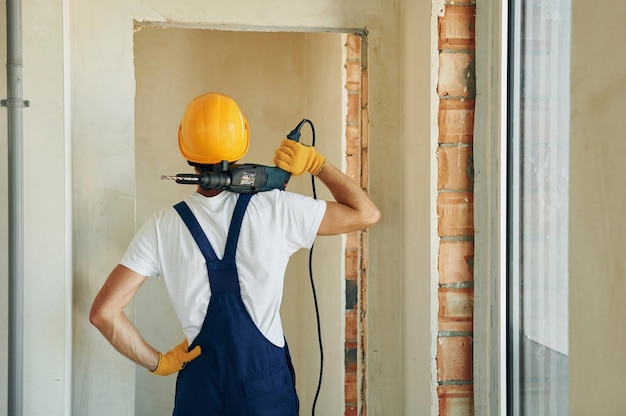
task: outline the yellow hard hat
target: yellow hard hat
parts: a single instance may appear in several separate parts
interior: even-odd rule
[[[188,105],[183,115],[178,132],[178,143],[181,154],[188,161],[199,164],[215,164],[225,160],[232,162],[239,160],[246,154],[249,146],[249,129],[247,121],[236,102],[231,97],[218,93],[207,93],[194,98]]]

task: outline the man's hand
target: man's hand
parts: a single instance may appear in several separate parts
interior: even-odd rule
[[[157,367],[151,371],[154,374],[165,376],[175,373],[184,368],[187,363],[198,357],[201,353],[201,347],[197,346],[192,350],[188,352],[188,342],[186,338],[179,344],[164,355],[159,352],[159,361]]]
[[[279,147],[275,152],[274,162],[276,166],[295,175],[299,175],[307,171],[316,177],[324,166],[326,162],[326,158],[320,154],[312,147],[306,146],[293,140],[284,139]]]

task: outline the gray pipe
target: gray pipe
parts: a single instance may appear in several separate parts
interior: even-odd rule
[[[23,200],[23,130],[22,109],[30,104],[22,98],[22,47],[21,6],[20,0],[6,0],[7,36],[7,88],[8,98],[0,103],[7,108],[8,126],[8,165],[9,187],[8,191],[9,203],[9,264],[8,301],[9,305],[8,358],[8,416],[19,416],[23,414],[23,385],[24,293],[23,279],[24,275]]]

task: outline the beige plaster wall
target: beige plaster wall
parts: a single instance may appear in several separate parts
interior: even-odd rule
[[[579,0],[572,0],[571,143],[570,192],[570,414],[574,416],[594,414],[617,415],[626,413],[626,396],[622,393],[626,380],[626,324],[626,305],[623,300],[626,289],[626,262],[623,254],[626,249],[626,187],[624,187],[626,143],[623,125],[626,96],[626,49],[619,46],[620,40],[626,38],[626,29],[622,21],[626,13],[626,3],[603,0],[591,3]]]
[[[427,415],[438,415],[436,388],[437,382],[435,360],[437,320],[437,261],[438,239],[435,208],[437,170],[436,151],[438,97],[436,93],[438,53],[437,46],[437,15],[443,11],[443,1],[404,1],[402,5],[402,41],[401,45],[403,90],[403,167],[402,214],[405,228],[403,257],[404,277],[402,284],[402,350],[404,414]]]

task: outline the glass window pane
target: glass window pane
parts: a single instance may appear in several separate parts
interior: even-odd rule
[[[568,415],[568,230],[569,124],[569,74],[570,0],[511,0],[509,96],[509,215],[508,219],[509,273],[508,287],[509,321],[508,358],[509,390],[509,415]]]

